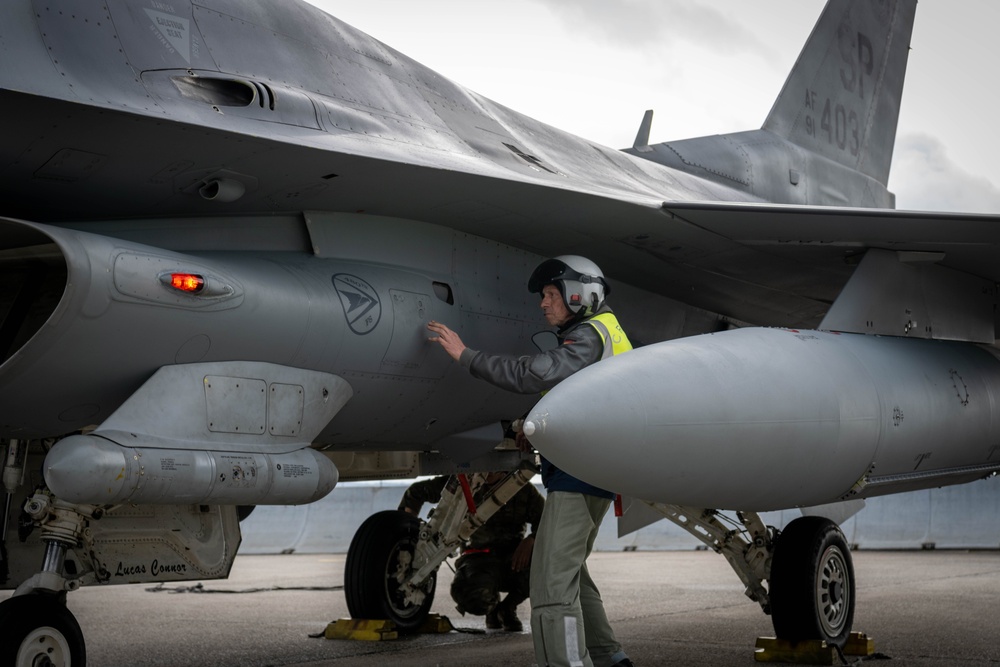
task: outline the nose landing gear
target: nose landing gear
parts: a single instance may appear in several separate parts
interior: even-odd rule
[[[46,546],[41,570],[20,585],[12,597],[0,603],[0,665],[20,667],[80,667],[86,664],[86,650],[83,635],[78,623],[66,606],[66,591],[79,589],[80,580],[66,578],[65,567],[67,550],[81,545],[89,517],[97,518],[101,510],[92,506],[79,506],[57,500],[45,492],[38,492],[25,503],[25,513],[41,526],[41,537]]]
[[[83,634],[77,621],[65,606],[65,594],[55,594],[38,592],[13,597],[0,603],[0,665],[20,667],[84,667],[86,663],[86,652]]]

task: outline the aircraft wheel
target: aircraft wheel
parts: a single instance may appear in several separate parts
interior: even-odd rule
[[[28,594],[7,599],[0,603],[0,665],[20,667],[84,667],[86,663],[85,641],[79,625],[64,603],[54,596],[43,594]]]
[[[416,596],[401,585],[401,580],[412,571],[412,562],[420,527],[420,519],[404,512],[389,510],[373,514],[358,529],[349,548],[345,566],[345,595],[349,611],[353,618],[393,620],[400,632],[413,632],[423,625],[432,606],[436,585],[436,572],[430,576]]]
[[[855,581],[850,551],[843,534],[835,523],[823,517],[807,516],[792,521],[781,533],[776,542],[771,566],[770,591],[772,621],[777,637],[791,641],[810,639],[825,639],[828,643],[842,647],[847,641],[853,623],[855,596]]]

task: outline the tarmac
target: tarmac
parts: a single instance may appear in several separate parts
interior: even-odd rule
[[[91,667],[200,667],[204,665],[277,666],[380,666],[385,665],[510,667],[535,664],[529,626],[529,604],[519,608],[525,632],[485,631],[482,617],[461,617],[447,595],[452,576],[447,567],[441,571],[433,611],[449,617],[456,627],[477,631],[409,636],[383,641],[350,641],[308,637],[324,630],[329,622],[348,616],[342,588],[344,560],[343,554],[238,555],[229,579],[200,582],[202,592],[190,592],[199,582],[169,584],[154,592],[150,584],[88,588],[70,594],[68,604],[83,629]],[[608,615],[625,650],[638,667],[671,665],[724,667],[755,665],[755,639],[773,635],[770,619],[744,595],[739,581],[722,556],[706,551],[634,552],[594,552],[589,561],[591,573],[601,589]],[[874,638],[876,659],[890,658],[892,667],[1000,665],[996,607],[1000,596],[1000,551],[858,551],[853,554],[858,586],[854,629]]]

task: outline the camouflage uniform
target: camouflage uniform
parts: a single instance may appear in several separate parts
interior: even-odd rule
[[[512,556],[525,535],[525,525],[530,524],[532,537],[539,524],[545,500],[535,487],[529,482],[515,496],[475,531],[456,562],[456,572],[451,588],[451,595],[459,611],[464,614],[485,615],[498,611],[506,629],[519,628],[520,624],[508,623],[508,619],[516,619],[516,607],[529,596],[529,567],[517,572],[512,569]],[[408,509],[417,515],[423,503],[437,503],[448,478],[442,476],[412,484],[404,494],[399,506],[399,510]],[[500,592],[508,592],[506,598],[500,603]]]

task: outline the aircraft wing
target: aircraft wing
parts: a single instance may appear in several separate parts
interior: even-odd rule
[[[817,325],[852,273],[851,259],[869,247],[946,253],[945,265],[986,278],[995,257],[976,238],[990,244],[994,218],[766,205],[762,201],[821,201],[833,178],[810,178],[797,151],[764,154],[755,165],[752,145],[781,143],[777,135],[764,131],[671,144],[686,163],[679,170],[659,161],[660,148],[645,146],[647,160],[607,148],[527,117],[457,85],[388,46],[310,6],[299,3],[281,11],[221,0],[165,13],[154,9],[116,8],[117,43],[98,10],[67,16],[52,11],[34,16],[12,10],[2,30],[10,51],[25,54],[26,67],[5,72],[0,91],[0,120],[10,129],[0,150],[0,190],[6,216],[112,233],[183,251],[207,247],[193,235],[158,231],[148,218],[252,215],[263,229],[267,216],[305,211],[348,211],[432,223],[548,256],[570,252],[594,257],[612,279],[742,322],[804,327]],[[803,182],[777,195],[761,175],[787,162],[802,172]],[[859,202],[884,203],[864,186],[837,196]],[[229,237],[229,247],[238,251],[242,239]]]
[[[614,279],[744,323],[805,328],[817,327],[869,248],[898,252],[902,262],[934,264],[991,282],[1000,282],[1000,215],[710,201],[665,201],[655,208],[646,200],[625,201],[595,193],[588,195],[550,190],[538,193],[535,204],[544,202],[554,210],[574,212],[543,220],[527,210],[500,221],[469,221],[452,218],[440,222],[545,256],[572,253],[594,258]]]
[[[644,234],[605,238],[580,251],[602,256],[601,243],[615,242],[628,249],[628,259],[610,258],[604,261],[626,282],[636,282],[680,301],[750,323],[809,328],[816,327],[867,250],[874,248],[897,252],[903,261],[933,263],[992,282],[1000,282],[1000,216],[993,215],[743,203],[697,202],[663,202],[664,222]],[[659,261],[659,276],[640,275],[647,260],[645,254]],[[695,235],[696,229],[706,246],[684,244]]]
[[[32,147],[9,144],[1,189],[10,206],[9,215],[135,238],[181,251],[200,248],[194,235],[175,235],[164,224],[129,222],[147,217],[151,207],[160,215],[254,215],[258,226],[289,205],[308,210],[358,211],[437,224],[547,256],[568,252],[594,257],[615,282],[633,285],[742,322],[800,327],[817,326],[851,274],[853,261],[869,247],[945,253],[944,265],[995,280],[997,216],[766,204],[753,201],[743,193],[694,179],[678,180],[678,173],[587,143],[596,165],[579,160],[572,170],[566,167],[581,140],[535,123],[516,135],[538,138],[545,129],[551,142],[563,144],[540,164],[552,165],[552,172],[534,166],[501,144],[494,157],[399,149],[397,140],[325,139],[298,137],[298,145],[274,136],[256,138],[201,128],[199,143],[185,140],[191,127],[132,117],[128,122],[137,129],[146,123],[157,132],[141,132],[142,144],[115,140],[120,124],[109,122],[105,111],[76,108],[73,117],[86,141],[78,144],[108,159],[90,174],[76,173],[78,155],[66,155],[59,169],[43,159],[31,170],[13,168],[19,156]],[[236,202],[207,202],[197,195],[202,183],[217,175],[246,184],[246,194]],[[162,175],[167,165],[232,163],[239,160],[240,169],[205,168]],[[150,154],[158,157],[149,167],[158,177],[138,177],[127,165],[150,163]],[[28,105],[5,104],[6,116],[20,110],[39,119],[47,116]],[[537,144],[508,138],[533,154],[542,154]],[[55,145],[33,150],[48,157],[60,153]],[[50,170],[51,178],[38,178],[39,170]],[[737,202],[700,201],[707,199],[744,199]],[[664,200],[671,196],[698,198]]]

